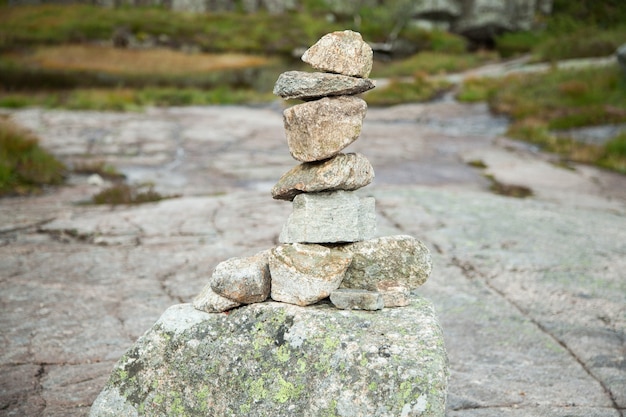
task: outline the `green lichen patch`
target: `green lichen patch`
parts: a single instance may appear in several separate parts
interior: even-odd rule
[[[448,374],[447,361],[442,336],[430,303],[417,298],[410,307],[372,312],[342,312],[325,305],[299,307],[276,303],[264,303],[242,307],[229,314],[207,314],[206,319],[182,331],[171,331],[171,326],[156,326],[139,340],[120,361],[109,382],[109,388],[117,390],[141,415],[152,416],[236,415],[261,416],[313,416],[358,415],[397,416],[408,410],[418,409],[431,410],[419,415],[443,415]]]

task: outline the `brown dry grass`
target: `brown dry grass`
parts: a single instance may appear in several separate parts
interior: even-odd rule
[[[135,74],[177,75],[262,66],[268,64],[269,60],[259,56],[240,54],[195,54],[185,53],[168,49],[119,49],[106,46],[80,45],[63,45],[39,48],[25,60],[44,69],[59,70],[91,71],[130,75]]]

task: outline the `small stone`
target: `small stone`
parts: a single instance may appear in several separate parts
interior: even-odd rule
[[[381,281],[376,284],[377,291],[382,295],[385,308],[395,307],[403,307],[410,304],[410,290],[406,285],[396,281]]]
[[[356,140],[360,135],[367,108],[366,102],[360,98],[353,96],[343,96],[339,97],[324,98],[290,107],[284,111],[284,125],[289,149],[293,158],[302,162],[318,161],[332,157]]]
[[[312,73],[300,71],[289,71],[281,74],[278,79],[274,87],[273,93],[285,99],[295,99],[308,100],[331,96],[350,95],[359,94],[375,87],[373,81],[369,79],[351,77],[338,74],[324,73],[316,72]]]
[[[293,201],[293,210],[279,237],[280,243],[329,243],[356,242],[369,239],[375,235],[376,226],[375,200],[371,197],[361,198],[349,191],[334,191],[309,194],[305,193],[297,195]]]
[[[226,311],[241,305],[242,304],[221,296],[215,293],[212,288],[211,283],[208,283],[195,298],[192,304],[198,310],[210,313],[217,313]]]
[[[269,296],[271,282],[268,264],[269,251],[264,251],[252,257],[238,258],[231,258],[218,264],[213,273],[211,281],[211,287],[216,294],[242,304],[247,304],[265,301]]]
[[[351,261],[351,256],[347,253],[319,245],[311,244],[287,244],[275,247],[271,252],[269,259],[269,266],[272,278],[271,295],[272,300],[305,306],[313,304],[329,296],[331,292],[338,288]]]
[[[272,189],[272,195],[274,199],[293,200],[295,196],[303,192],[308,193],[339,190],[352,191],[370,184],[374,177],[374,171],[372,165],[363,155],[356,153],[340,154],[327,160],[300,164],[283,175]]]
[[[345,251],[353,255],[353,261],[345,276],[341,286],[345,288],[365,289],[375,291],[379,282],[384,281],[394,281],[405,285],[410,289],[415,289],[424,283],[428,278],[432,269],[432,262],[430,252],[424,244],[411,236],[405,235],[387,236],[341,246],[339,250]]]
[[[366,78],[369,74],[372,68],[373,60],[373,52],[370,46],[364,42],[360,33],[348,30],[330,33],[325,35],[315,44],[308,49],[302,56],[302,61],[309,64],[314,68],[318,70],[336,73],[351,76]]]
[[[334,306],[340,309],[351,310],[381,310],[384,306],[383,296],[379,292],[355,289],[337,289],[330,294],[330,299]]]

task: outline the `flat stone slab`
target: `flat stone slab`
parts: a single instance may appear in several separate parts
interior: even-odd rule
[[[359,94],[374,88],[375,84],[372,80],[365,78],[358,78],[337,74],[317,72],[292,71],[288,71],[281,74],[276,82],[272,93],[286,99],[293,99],[308,100],[331,96],[352,95]]]
[[[338,310],[327,304],[305,307],[271,302],[247,305],[227,314],[210,314],[197,311],[190,304],[174,305],[128,350],[115,367],[106,386],[92,406],[90,417],[204,415],[273,416],[277,417],[333,415],[347,417],[367,416],[388,417],[439,417],[444,415],[448,375],[448,363],[442,333],[431,303],[416,296],[409,307],[371,312]]]
[[[372,68],[373,60],[373,52],[370,46],[364,42],[360,33],[347,30],[330,33],[325,35],[315,44],[308,49],[302,56],[302,61],[309,64],[314,68],[319,70],[351,76],[366,78],[369,74]]]
[[[311,193],[336,190],[353,191],[370,184],[375,175],[371,163],[362,154],[354,153],[339,154],[327,160],[316,162],[305,163],[298,165],[283,175],[272,189],[272,195],[274,199],[278,199],[292,201],[297,194],[304,193]]]
[[[366,102],[360,98],[353,96],[343,96],[339,97],[326,97],[319,100],[308,102],[290,107],[283,112],[285,132],[289,149],[293,158],[302,162],[318,161],[332,157],[356,140],[360,135],[367,108]]]
[[[368,239],[374,236],[376,229],[375,199],[370,197],[360,197],[349,191],[334,191],[309,194],[298,194],[293,201],[293,210],[282,230],[278,240],[282,243],[329,243],[356,242]]]
[[[382,296],[379,292],[354,289],[337,289],[330,294],[330,300],[335,307],[346,310],[368,310],[370,311],[383,309],[384,305],[384,300]]]

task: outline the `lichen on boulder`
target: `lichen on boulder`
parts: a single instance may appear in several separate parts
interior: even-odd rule
[[[289,417],[338,416],[345,417],[368,416],[443,416],[448,380],[448,364],[441,330],[430,302],[414,296],[409,306],[401,309],[385,309],[376,312],[340,311],[325,303],[305,307],[273,302],[245,305],[226,314],[211,314],[198,311],[188,304],[174,306],[167,310],[159,321],[130,348],[117,364],[106,386],[91,409],[90,417],[119,416],[258,416]]]

